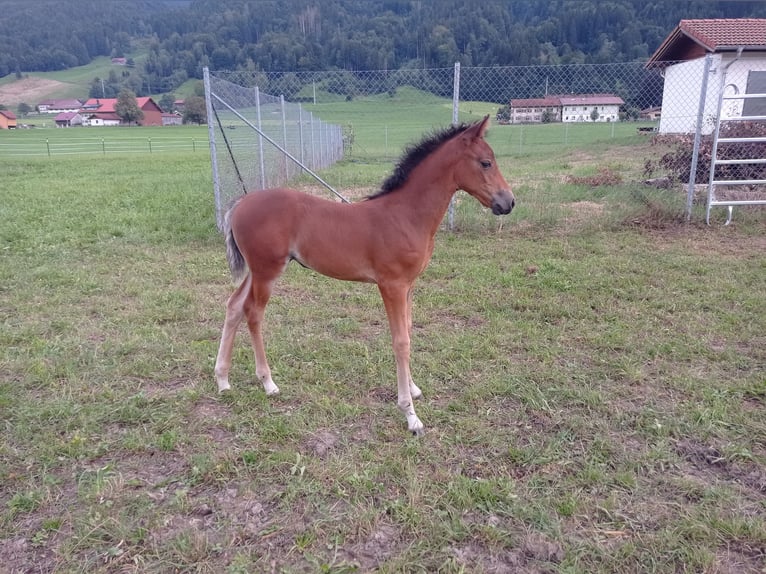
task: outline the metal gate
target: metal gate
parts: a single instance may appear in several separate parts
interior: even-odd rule
[[[713,207],[728,207],[728,215],[725,225],[731,223],[734,206],[766,205],[766,92],[766,75],[766,71],[750,70],[744,93],[740,93],[743,82],[727,78],[727,69],[741,56],[741,50],[736,58],[728,64],[721,75],[717,116],[712,145],[709,180],[707,192],[706,223],[710,225],[710,214]]]

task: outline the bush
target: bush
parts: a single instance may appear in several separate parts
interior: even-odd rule
[[[652,141],[653,145],[671,146],[671,150],[664,154],[656,161],[648,160],[645,165],[645,174],[650,177],[662,171],[674,181],[688,183],[689,179],[694,140],[694,135],[656,135]],[[718,160],[766,158],[766,143],[756,142],[739,142],[735,143],[718,143]],[[717,167],[716,178],[720,180],[766,179],[766,164],[746,164],[728,165],[724,164]],[[719,138],[743,138],[766,137],[766,123],[751,121],[749,122],[733,122],[722,125],[719,134]],[[695,183],[706,183],[709,178],[713,144],[713,135],[701,137],[695,179]]]

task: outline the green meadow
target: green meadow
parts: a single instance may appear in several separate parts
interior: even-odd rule
[[[493,126],[488,138],[519,202],[513,215],[495,219],[464,193],[458,193],[455,231],[439,230],[433,260],[415,288],[412,373],[424,393],[417,406],[428,431],[420,440],[409,436],[396,404],[395,372],[385,315],[375,286],[334,281],[292,264],[282,278],[267,310],[266,345],[280,396],[267,398],[255,378],[252,353],[244,327],[236,340],[229,395],[218,395],[212,372],[227,298],[232,290],[221,237],[216,230],[208,149],[2,158],[0,254],[0,563],[10,572],[194,572],[205,573],[296,572],[763,573],[766,544],[766,322],[764,212],[739,208],[730,227],[716,211],[714,225],[704,227],[698,205],[691,223],[685,223],[681,190],[653,190],[642,185],[644,161],[663,152],[630,126]],[[321,175],[344,190],[371,191],[389,172],[404,143],[451,119],[451,108],[414,109],[356,101],[316,106],[320,118],[353,124],[355,139],[351,155]],[[35,130],[0,134],[0,145],[14,138],[74,138],[91,130]],[[204,128],[162,128],[162,134],[205,139]],[[132,128],[115,130],[140,139],[161,134]],[[470,103],[461,120],[492,112]]]

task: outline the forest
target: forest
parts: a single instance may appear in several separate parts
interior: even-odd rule
[[[0,77],[81,66],[99,56],[128,57],[129,66],[118,74],[94,80],[91,94],[113,97],[125,86],[138,95],[169,93],[188,80],[201,77],[205,65],[214,70],[246,70],[272,73],[326,70],[392,70],[451,67],[455,62],[477,67],[636,62],[646,60],[682,18],[766,17],[766,3],[749,1],[667,0],[392,0],[112,0],[88,0],[50,1],[2,0],[3,16],[0,20]],[[139,47],[145,52],[138,64],[131,57]]]

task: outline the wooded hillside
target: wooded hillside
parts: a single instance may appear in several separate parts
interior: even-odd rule
[[[465,66],[486,66],[623,62],[647,59],[681,18],[766,17],[766,3],[745,1],[585,0],[486,0],[479,2],[460,0],[272,0],[206,0],[124,1],[72,0],[68,2],[5,0],[0,25],[0,76],[64,69],[89,63],[96,56],[129,56],[141,45],[147,58],[116,76],[93,84],[98,95],[113,96],[124,84],[139,95],[170,92],[189,78],[200,78],[202,68],[277,71],[300,71],[334,69],[370,70],[449,67],[458,61]]]

